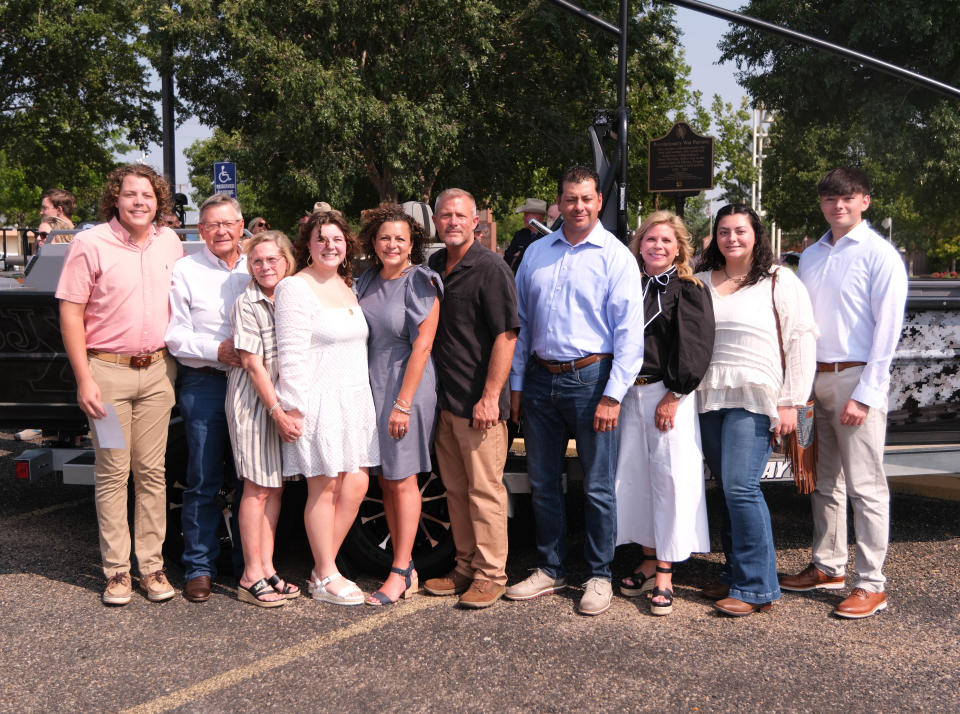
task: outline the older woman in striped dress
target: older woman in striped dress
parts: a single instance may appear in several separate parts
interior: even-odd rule
[[[232,368],[229,375],[226,402],[227,417],[237,473],[244,481],[239,510],[239,525],[245,565],[237,591],[238,599],[263,607],[276,607],[300,595],[299,589],[278,576],[273,565],[274,536],[280,509],[283,486],[280,440],[293,441],[300,435],[297,422],[285,413],[278,401],[274,386],[278,375],[273,296],[276,285],[284,278],[294,272],[295,264],[289,240],[280,231],[265,231],[252,238],[246,246],[247,265],[253,279],[234,305],[231,315],[234,345],[240,357],[242,368]]]

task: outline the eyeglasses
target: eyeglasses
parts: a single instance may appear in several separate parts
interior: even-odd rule
[[[250,262],[253,268],[258,269],[266,266],[274,269],[280,262],[287,260],[282,256],[276,256],[263,259],[256,259]]]
[[[231,220],[233,221],[228,221],[206,222],[199,224],[201,228],[212,231],[219,230],[221,227],[230,230],[241,222],[240,220]]]

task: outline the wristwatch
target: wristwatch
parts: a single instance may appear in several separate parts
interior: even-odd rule
[[[682,399],[685,395],[685,394],[674,391],[672,391],[672,395],[678,400]]]

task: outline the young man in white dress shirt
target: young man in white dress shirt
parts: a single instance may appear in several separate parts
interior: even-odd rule
[[[184,539],[185,597],[192,602],[203,602],[209,599],[219,551],[217,531],[222,511],[215,498],[224,482],[233,478],[233,465],[225,409],[228,367],[240,367],[239,358],[234,348],[229,317],[233,304],[251,280],[239,244],[244,228],[240,204],[227,194],[216,194],[205,201],[200,209],[199,232],[206,245],[201,250],[178,261],[174,267],[170,297],[171,319],[166,335],[167,348],[181,365],[181,380],[178,402],[185,426],[188,450],[187,487],[183,495],[181,522]],[[234,549],[234,568],[238,577],[241,571],[238,528],[233,527]],[[239,490],[235,502],[239,505]]]
[[[890,366],[901,332],[907,292],[907,275],[899,252],[861,218],[870,204],[870,178],[857,168],[837,168],[827,173],[818,186],[822,212],[831,229],[800,256],[799,275],[810,294],[821,335],[817,344],[817,375],[814,387],[818,436],[818,484],[812,497],[813,527],[812,563],[800,573],[779,578],[783,590],[844,589],[847,560],[847,497],[853,506],[857,548],[855,588],[836,608],[833,614],[845,618],[866,618],[886,607],[883,567],[889,538],[889,492],[883,467]]]

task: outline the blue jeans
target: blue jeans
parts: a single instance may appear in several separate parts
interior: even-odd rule
[[[781,597],[778,581],[775,550],[769,512],[760,487],[760,480],[771,451],[769,417],[738,408],[705,412],[700,415],[701,440],[705,458],[711,471],[721,484],[724,497],[722,529],[721,533],[726,563],[721,579],[730,585],[729,596],[751,604],[766,603]]]
[[[614,483],[618,445],[617,430],[596,433],[593,427],[594,413],[607,382],[611,366],[609,359],[563,374],[551,374],[532,358],[526,368],[522,400],[528,469],[535,518],[538,566],[556,578],[565,577],[566,540],[567,530],[562,474],[569,435],[574,435],[584,475],[584,484],[586,535],[584,553],[590,576],[610,579],[616,541],[616,509]]]
[[[202,575],[217,576],[216,564],[220,551],[217,531],[223,512],[216,496],[223,486],[233,486],[236,481],[225,411],[227,377],[187,367],[180,367],[182,376],[178,402],[181,416],[184,420],[188,451],[186,486],[183,496],[181,519],[184,541],[183,563],[187,580]],[[238,561],[237,554],[240,550],[238,526],[233,516],[231,526],[235,574],[242,571],[242,554]],[[238,489],[235,502],[239,505],[240,493]]]

